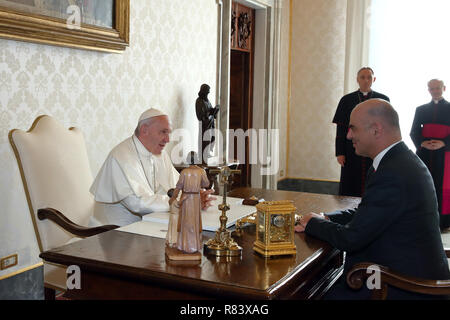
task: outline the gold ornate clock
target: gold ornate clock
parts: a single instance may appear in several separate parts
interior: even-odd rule
[[[296,209],[293,204],[293,201],[287,200],[282,201],[277,201],[263,202],[256,205],[257,210],[256,233],[256,240],[253,249],[258,253],[266,257],[281,255],[292,255],[296,254],[296,249],[294,237],[295,213]]]

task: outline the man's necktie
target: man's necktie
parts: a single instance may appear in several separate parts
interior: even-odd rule
[[[367,176],[367,181],[369,180],[375,171],[374,167],[372,166],[371,166],[368,171]]]

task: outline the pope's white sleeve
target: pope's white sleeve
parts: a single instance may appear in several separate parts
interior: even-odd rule
[[[143,215],[154,212],[162,212],[169,211],[170,209],[168,201],[169,201],[169,196],[158,194],[140,198],[135,195],[131,195],[122,200],[121,202],[127,209],[136,214]]]

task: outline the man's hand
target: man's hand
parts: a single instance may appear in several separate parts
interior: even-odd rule
[[[337,162],[342,166],[340,167],[344,167],[345,166],[346,158],[344,155],[340,155],[338,156],[337,157]]]
[[[208,189],[210,190],[203,189],[202,188],[200,192],[201,204],[201,208],[202,210],[206,210],[208,207],[212,206],[212,201],[218,199],[215,197],[210,196],[213,192],[214,194],[214,189]]]
[[[441,140],[431,140],[432,146],[433,146],[433,150],[438,150],[445,147],[446,146],[444,142]]]
[[[431,141],[432,140],[426,140],[428,141],[423,141],[421,145],[421,147],[422,147],[428,150],[435,150],[433,149],[433,145]]]
[[[445,143],[443,141],[439,140],[428,140],[423,142],[422,142],[421,146],[426,149],[431,151],[438,150],[444,147],[445,147]]]
[[[327,218],[323,213],[318,214],[312,212],[305,215],[300,218],[297,225],[295,225],[295,232],[304,232],[308,223],[312,217],[313,218],[324,219],[329,220],[328,216]]]

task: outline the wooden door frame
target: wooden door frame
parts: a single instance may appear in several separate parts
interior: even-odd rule
[[[255,19],[254,34],[255,46],[254,61],[253,105],[254,109],[252,123],[254,129],[278,129],[278,100],[280,53],[281,49],[280,38],[280,25],[281,13],[280,6],[284,0],[236,0],[241,4],[255,9]],[[229,124],[230,65],[231,33],[231,22],[232,0],[217,0],[219,15],[218,57],[217,88],[216,98],[220,108],[217,122],[223,141],[217,145],[222,145],[222,150],[218,150],[219,158],[223,157],[227,163],[229,146],[227,131]],[[252,165],[251,186],[271,189],[276,189],[277,175],[269,176],[260,174],[262,167],[258,158],[257,164]],[[268,154],[272,159],[278,159],[279,146],[269,143],[271,137],[267,136]],[[250,145],[250,150],[254,146]]]

